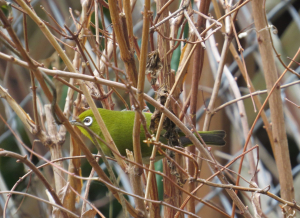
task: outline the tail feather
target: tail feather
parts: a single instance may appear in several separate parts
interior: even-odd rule
[[[198,132],[207,145],[213,145],[220,146],[224,146],[226,143],[224,139],[226,135],[225,131],[221,130],[218,130],[214,131],[208,131],[204,132],[198,131]],[[180,140],[183,146],[187,146],[192,145],[192,142],[186,137],[181,135]]]

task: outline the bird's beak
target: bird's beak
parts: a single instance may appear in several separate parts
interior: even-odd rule
[[[75,120],[70,120],[72,121],[69,121],[71,125],[78,125],[79,123],[79,122]]]

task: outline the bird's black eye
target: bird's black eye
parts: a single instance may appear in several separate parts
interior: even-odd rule
[[[86,126],[90,126],[91,125],[93,121],[92,117],[88,116],[83,120],[84,125]]]

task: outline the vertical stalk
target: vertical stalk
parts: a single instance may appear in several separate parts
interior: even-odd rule
[[[198,100],[198,86],[200,78],[202,73],[204,58],[204,51],[205,51],[204,47],[200,44],[198,44],[193,57],[194,61],[193,60],[192,79],[191,89],[190,110],[190,115],[193,126],[196,126],[197,98]],[[207,15],[209,10],[210,0],[205,0],[200,2],[199,11],[200,12],[206,15]],[[197,24],[197,29],[200,34],[205,28],[205,24],[206,18],[205,20],[202,16],[198,15]],[[187,210],[190,212],[195,213],[195,203],[194,199],[190,199],[190,200],[187,205]],[[187,165],[187,169],[189,174],[192,175],[194,168],[192,161],[188,159]],[[191,192],[195,189],[195,183],[192,182],[188,184],[188,191]],[[186,149],[193,154],[195,154],[196,150],[195,151],[195,146],[191,146]],[[202,163],[202,159],[199,159],[199,169],[201,169]],[[191,216],[187,217],[191,218]]]
[[[51,154],[51,160],[55,160],[59,159],[63,157],[62,152],[62,145],[64,141],[65,140],[62,140],[57,131],[57,128],[52,115],[51,110],[51,105],[45,105],[46,122],[47,122],[49,138],[50,138],[50,142],[48,146]],[[54,176],[54,180],[56,192],[58,194],[66,184],[65,175],[65,173],[59,169],[55,167],[53,169]],[[62,160],[58,162],[56,162],[56,165],[63,169],[64,168]]]
[[[281,194],[282,198],[289,201],[293,201],[295,197],[294,193],[293,178],[291,171],[290,159],[286,133],[282,102],[281,97],[280,89],[275,89],[270,97],[269,102],[270,109],[271,113],[272,129],[274,145],[274,151],[275,159],[279,174],[279,180],[281,188]],[[253,9],[253,13],[254,23],[256,28],[257,34],[257,39],[261,56],[268,93],[276,82],[278,78],[273,51],[272,45],[272,41],[269,29],[267,28],[268,24],[265,17],[265,12],[264,1],[257,0],[253,0],[252,5]],[[288,210],[286,215],[292,214],[292,210]]]
[[[138,78],[137,91],[137,99],[140,108],[144,106],[143,94],[144,88],[145,74],[147,57],[148,45],[149,25],[148,12],[150,9],[150,0],[146,0],[145,3],[143,17],[143,28],[142,37],[141,50],[139,70]],[[135,116],[133,134],[133,146],[135,162],[142,165],[142,154],[140,142],[140,130],[141,122],[140,113],[135,112]],[[143,195],[141,176],[143,172],[143,169],[135,165],[134,170],[134,175],[135,177],[133,181],[136,184],[132,184],[133,190],[135,190],[135,194],[140,196],[144,196]],[[135,198],[136,206],[136,210],[143,211],[146,216],[146,211],[145,206],[143,200]]]
[[[124,61],[126,72],[130,79],[134,87],[137,87],[137,69],[136,67],[134,58],[132,53],[128,47],[126,42],[125,39],[124,33],[122,29],[120,17],[119,13],[119,9],[115,0],[110,0],[108,1],[109,5],[109,9],[112,22],[116,38],[119,45],[120,52],[121,58]]]
[[[34,127],[36,127],[35,131],[40,131],[40,123],[38,117],[37,104],[36,99],[36,91],[37,87],[35,85],[35,79],[34,74],[31,70],[30,72],[31,84],[32,95],[33,93],[32,99],[33,105],[34,119],[36,126]],[[23,21],[24,37],[25,47],[27,52],[29,53],[28,37],[27,34],[27,21],[26,14],[23,14]]]
[[[158,33],[157,40],[157,45],[159,53],[160,58],[164,57],[163,62],[163,67],[160,74],[160,84],[165,84],[169,91],[171,88],[171,84],[169,84],[169,83],[170,63],[171,59],[170,55],[169,55],[165,57],[166,54],[170,49],[170,45],[169,41],[165,39],[159,34]],[[171,36],[170,35],[170,28],[169,21],[167,21],[158,27],[159,30],[161,34],[167,37]],[[156,2],[157,10],[158,11],[159,11],[167,4],[168,0],[160,0]],[[168,7],[160,14],[161,16],[159,21],[168,16]]]
[[[98,1],[94,1],[94,5],[95,21],[95,25],[96,39],[97,45],[98,47],[100,43],[99,36],[99,27],[98,12],[99,10],[98,5]],[[97,68],[100,69],[100,59],[98,55],[96,55],[96,60]]]
[[[132,20],[131,9],[130,0],[123,0],[123,7],[125,14],[128,31],[128,35],[130,44],[130,50],[134,51],[133,50],[134,46],[134,42],[133,39],[134,41],[133,27]],[[145,8],[147,3],[145,1]]]
[[[159,83],[162,88],[162,85],[166,86],[168,91],[171,89],[172,84],[170,84],[169,76],[170,70],[170,56],[165,54],[170,50],[170,45],[169,41],[165,39],[158,33],[157,46],[160,58],[165,57],[162,62],[163,67],[160,73]],[[174,186],[172,186],[168,180],[163,180],[164,194],[164,201],[174,206],[180,206],[176,202],[177,196],[175,196],[176,191]],[[168,0],[160,0],[156,2],[156,7],[157,7],[156,11],[160,11],[162,8],[166,9],[161,12],[158,22],[164,18],[168,16],[168,11],[169,4],[167,7]],[[167,21],[158,28],[161,34],[168,37],[170,36],[170,28],[169,21]],[[164,210],[164,217],[174,217],[176,212],[173,208],[165,207]],[[163,172],[170,178],[174,178],[170,173],[170,169],[165,159],[163,161]],[[163,121],[164,116],[160,117]],[[164,105],[168,108],[170,106]]]

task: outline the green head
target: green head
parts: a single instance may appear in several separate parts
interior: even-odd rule
[[[94,115],[91,110],[87,110],[79,115],[78,117],[81,123],[87,127],[98,135],[101,131],[99,126],[95,119]],[[83,127],[79,126],[77,126],[82,133],[86,136],[92,141],[93,141],[89,134]],[[76,125],[76,122],[72,122],[72,123]]]

